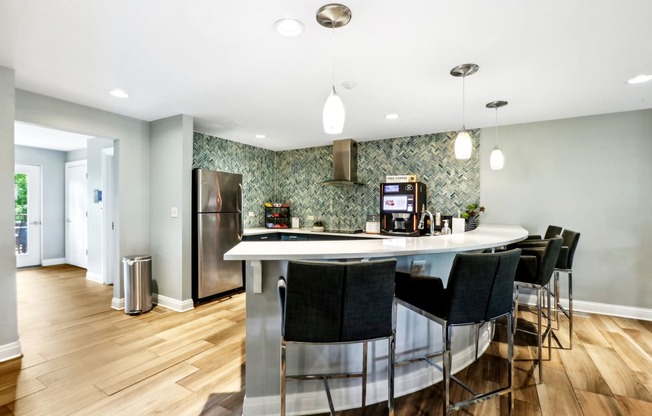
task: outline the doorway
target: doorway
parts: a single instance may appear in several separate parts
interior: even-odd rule
[[[85,159],[78,161],[65,163],[65,249],[66,263],[83,268],[87,268],[88,259],[87,210],[87,163]]]
[[[14,186],[15,212],[15,241],[16,267],[24,267],[36,266],[41,265],[41,166],[23,165],[15,165]]]

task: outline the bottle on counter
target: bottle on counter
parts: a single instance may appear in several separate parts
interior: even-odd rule
[[[441,234],[443,235],[447,235],[451,234],[451,229],[450,229],[448,224],[448,220],[443,220],[443,224],[444,224],[441,230]]]

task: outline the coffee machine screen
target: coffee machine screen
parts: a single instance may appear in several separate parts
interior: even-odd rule
[[[383,195],[383,210],[390,212],[414,212],[414,195]]]

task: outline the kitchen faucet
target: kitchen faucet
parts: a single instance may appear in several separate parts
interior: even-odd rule
[[[418,229],[422,230],[423,228],[424,230],[424,223],[425,215],[427,214],[430,220],[430,236],[434,236],[434,220],[431,212],[425,209],[425,205],[423,206],[422,207],[422,212],[418,225]]]

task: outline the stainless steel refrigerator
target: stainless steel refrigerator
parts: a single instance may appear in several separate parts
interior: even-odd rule
[[[223,257],[225,253],[241,241],[243,234],[242,200],[243,196],[242,175],[237,174],[199,169],[193,169],[193,298],[196,303],[243,287],[243,263],[239,261],[225,261]]]

